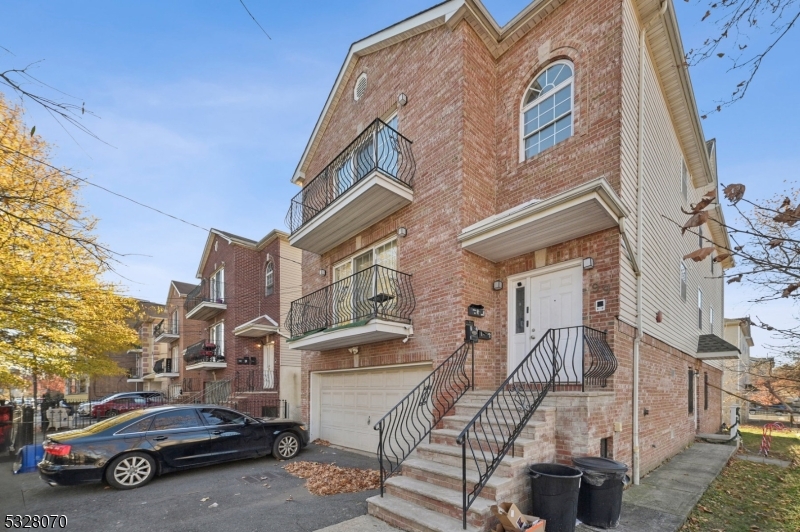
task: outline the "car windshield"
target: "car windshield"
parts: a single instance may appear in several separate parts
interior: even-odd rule
[[[89,434],[96,434],[104,431],[112,427],[129,422],[142,415],[144,411],[142,410],[133,410],[107,419],[82,429],[85,432]]]

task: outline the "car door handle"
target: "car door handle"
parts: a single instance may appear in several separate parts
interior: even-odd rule
[[[155,439],[153,440],[158,441],[162,441],[168,439],[168,436],[157,436],[153,438]]]
[[[224,433],[223,432],[222,430],[215,430],[217,431],[212,431],[212,434],[216,435],[220,435]]]

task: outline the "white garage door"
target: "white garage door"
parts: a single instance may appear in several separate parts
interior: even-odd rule
[[[361,370],[318,374],[318,392],[314,398],[318,437],[337,445],[369,452],[376,452],[378,444],[378,431],[373,429],[374,424],[390,409],[396,405],[409,391],[420,383],[433,370],[429,364],[424,366],[402,367],[379,370]]]

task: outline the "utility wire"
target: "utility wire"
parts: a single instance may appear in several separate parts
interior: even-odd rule
[[[244,3],[243,0],[239,0],[241,4],[252,19],[258,26],[262,31],[268,38],[268,39],[272,40],[271,38],[260,24],[255,18]]]

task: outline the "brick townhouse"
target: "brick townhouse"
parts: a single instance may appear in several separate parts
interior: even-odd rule
[[[671,0],[536,0],[501,28],[478,0],[448,0],[352,44],[291,180],[303,188],[293,199],[287,217],[292,245],[303,250],[303,297],[293,301],[288,321],[289,345],[302,352],[303,419],[309,423],[312,437],[379,454],[385,477],[383,495],[369,499],[369,512],[408,530],[471,527],[484,530],[491,524],[489,505],[495,500],[513,500],[528,508],[525,467],[530,462],[569,462],[573,456],[604,455],[630,465],[635,481],[693,442],[696,433],[715,432],[720,426],[722,360],[738,358],[739,350],[723,339],[723,272],[733,261],[713,259],[728,243],[719,204],[711,203],[711,221],[682,235],[685,210],[718,187],[715,142],[704,139]],[[711,238],[722,247],[700,263],[682,258],[699,247],[712,247]],[[487,333],[464,345],[466,320]]]
[[[167,383],[159,379],[156,379],[157,375],[154,369],[157,360],[165,358],[168,352],[167,346],[155,341],[154,329],[166,316],[166,309],[165,305],[148,301],[141,301],[142,317],[132,325],[139,335],[139,347],[127,352],[134,355],[134,365],[127,380],[128,385],[133,385],[135,390],[154,391],[162,391],[166,394],[168,390]]]
[[[197,271],[198,284],[185,295],[183,318],[186,323],[202,324],[194,330],[196,342],[183,344],[183,382],[192,389],[184,389],[184,395],[196,394],[212,402],[223,402],[255,416],[286,416],[300,418],[300,354],[286,348],[286,337],[279,329],[288,312],[291,299],[299,293],[301,253],[289,245],[287,234],[275,229],[258,241],[249,239],[213,228],[209,233]]]
[[[179,397],[184,393],[190,393],[199,391],[203,378],[203,372],[196,373],[191,377],[185,369],[186,365],[183,356],[185,349],[203,339],[204,335],[205,323],[201,321],[186,319],[185,301],[189,293],[196,289],[198,285],[172,280],[169,285],[165,307],[165,317],[154,325],[153,334],[154,343],[161,345],[165,350],[164,356],[155,360],[153,368],[153,379],[158,380],[162,387],[166,385],[166,392],[169,398],[174,399]]]

